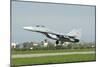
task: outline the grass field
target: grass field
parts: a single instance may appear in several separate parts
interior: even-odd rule
[[[95,51],[95,48],[91,48],[87,49],[88,48],[84,49],[64,49],[52,50],[32,50],[20,51],[22,50],[18,51],[14,50],[13,49],[12,54],[27,54],[40,53],[50,53],[63,52],[75,52],[79,51],[77,52],[82,51]]]
[[[85,55],[80,54],[76,54],[74,55],[68,55],[54,56],[40,57],[24,58],[13,58],[12,61],[12,66],[18,66],[23,65],[27,65],[34,64],[32,65],[37,64],[46,64],[59,63],[65,63],[74,62],[78,62],[91,61],[95,61],[96,59],[96,58],[95,54],[83,54]]]
[[[12,61],[12,66],[29,65],[32,64],[34,65],[37,64],[46,64],[59,63],[63,63],[76,62],[80,62],[91,61],[95,61],[96,59],[96,58],[95,54],[75,54],[73,55],[64,55],[52,56],[38,57],[23,58],[12,58],[11,63]],[[20,51],[12,51],[12,55],[21,54],[27,54],[42,53],[54,53],[58,52],[56,53],[60,52],[58,53],[63,52],[76,52],[91,51],[95,51],[95,48],[91,48],[87,49],[68,49],[54,50],[34,50]]]

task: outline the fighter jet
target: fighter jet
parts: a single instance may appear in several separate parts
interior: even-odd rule
[[[47,37],[51,39],[56,40],[56,44],[60,44],[59,43],[63,44],[65,42],[69,42],[76,43],[80,41],[81,33],[81,29],[77,29],[79,30],[74,29],[70,32],[66,34],[59,33],[51,30],[42,25],[43,26],[38,25],[34,27],[30,26],[26,27],[23,27],[24,29],[25,30],[33,32],[35,32],[43,34]]]

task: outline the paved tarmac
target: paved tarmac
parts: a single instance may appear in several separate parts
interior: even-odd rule
[[[95,54],[95,51],[87,51],[83,52],[66,52],[54,53],[45,53],[33,54],[20,54],[12,55],[12,58],[24,58],[37,57],[50,56],[65,55],[69,55],[78,54]]]

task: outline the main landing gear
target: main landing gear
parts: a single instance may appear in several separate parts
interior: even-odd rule
[[[57,40],[56,42],[56,46],[59,45],[63,45],[64,42],[62,41]]]

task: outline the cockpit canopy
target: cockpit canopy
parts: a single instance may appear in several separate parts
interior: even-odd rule
[[[46,27],[43,25],[36,25],[36,27]]]

